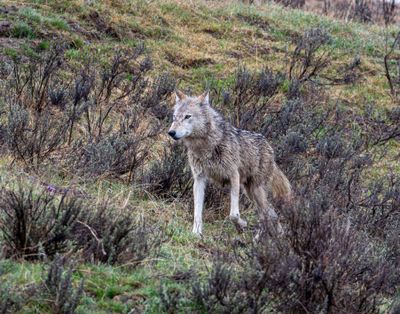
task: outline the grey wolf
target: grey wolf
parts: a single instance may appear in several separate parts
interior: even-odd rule
[[[230,184],[230,218],[238,228],[245,228],[248,224],[240,217],[239,206],[240,187],[242,187],[245,193],[256,205],[259,211],[266,213],[269,221],[274,222],[278,229],[281,228],[278,220],[278,216],[274,209],[270,206],[267,198],[268,188],[272,190],[273,197],[285,200],[291,199],[291,184],[275,162],[273,150],[264,136],[260,134],[235,128],[228,122],[214,109],[210,106],[208,91],[197,97],[190,97],[179,91],[175,91],[176,101],[174,109],[173,121],[168,133],[174,140],[182,141],[187,148],[188,159],[194,180],[193,192],[194,196],[194,215],[193,234],[202,235],[202,215],[206,185],[208,180],[223,185]]]

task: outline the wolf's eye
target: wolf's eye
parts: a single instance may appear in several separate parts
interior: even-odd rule
[[[187,115],[183,118],[186,119],[192,118],[191,117],[191,115]]]

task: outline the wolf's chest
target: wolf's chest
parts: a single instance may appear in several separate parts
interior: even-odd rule
[[[189,162],[191,167],[194,174],[204,174],[210,179],[219,183],[225,183],[229,178],[231,173],[231,169],[229,161],[221,155],[217,152],[205,152],[201,154],[197,154],[189,153]]]

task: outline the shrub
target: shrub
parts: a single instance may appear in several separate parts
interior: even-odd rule
[[[72,282],[73,266],[70,264],[66,271],[65,265],[67,262],[65,258],[57,256],[50,266],[44,285],[45,294],[47,294],[51,301],[52,312],[59,314],[74,314],[81,298],[83,293],[84,283],[83,278],[81,281],[78,288],[74,289]]]
[[[9,151],[13,153],[15,157],[24,161],[26,165],[30,165],[37,167],[40,163],[51,155],[54,151],[58,149],[63,142],[67,129],[65,125],[65,121],[53,119],[49,113],[32,113],[25,108],[15,103],[8,113],[5,136]]]
[[[101,136],[93,137],[87,141],[79,141],[75,142],[71,149],[75,152],[66,161],[69,166],[73,168],[82,175],[99,176],[108,175],[114,177],[119,177],[126,176],[128,182],[132,182],[136,177],[137,172],[144,164],[147,158],[149,152],[149,148],[152,144],[151,140],[159,134],[160,130],[159,123],[152,121],[154,123],[143,126],[144,121],[143,112],[139,109],[132,109],[126,111],[124,115],[120,117],[119,126],[113,130],[105,130]]]
[[[167,198],[171,198],[173,199],[185,197],[191,194],[191,175],[187,164],[185,151],[181,144],[174,144],[169,147],[165,147],[159,161],[152,163],[142,176],[141,182],[149,192]]]
[[[393,23],[395,19],[397,5],[396,4],[396,0],[389,0],[385,1],[382,1],[382,12],[384,21],[386,26]]]
[[[49,85],[56,75],[62,64],[62,47],[56,46],[42,59],[37,60],[33,55],[27,63],[22,62],[19,57],[12,58],[9,63],[9,79],[1,81],[4,92],[1,100],[5,105],[5,112],[7,116],[6,132],[5,137],[9,150],[14,153],[16,158],[24,161],[27,165],[36,167],[58,149],[65,139],[66,125],[65,117],[57,115],[54,111],[47,110],[47,98]]]
[[[1,97],[8,119],[4,136],[9,150],[28,167],[38,168],[43,163],[55,158],[65,170],[72,169],[78,174],[89,177],[107,176],[124,178],[128,182],[132,182],[146,162],[150,148],[154,141],[149,140],[160,134],[161,126],[168,113],[166,102],[175,85],[174,81],[168,74],[163,74],[151,81],[147,76],[152,67],[152,62],[145,54],[144,46],[140,45],[130,50],[116,52],[110,63],[101,62],[95,58],[87,59],[81,67],[70,67],[65,57],[65,51],[62,46],[56,45],[40,56],[32,56],[25,64],[18,56],[8,61],[12,69],[4,68],[8,73],[0,83],[6,92]],[[66,79],[64,69],[74,74]]]
[[[127,174],[128,178],[127,181],[131,182],[135,175],[134,171],[140,166],[142,165],[147,155],[147,151],[139,146],[142,139],[136,138],[132,138],[131,136],[117,133],[103,138],[97,142],[93,141],[86,144],[79,143],[75,146],[81,155],[72,155],[70,159],[67,162],[75,167],[81,175],[87,174],[91,176],[108,176],[106,175],[117,177]]]
[[[192,291],[193,297],[197,305],[205,312],[222,312],[227,313],[233,310],[238,304],[234,305],[236,300],[234,300],[236,289],[234,289],[234,285],[232,277],[233,275],[229,267],[224,264],[217,262],[214,265],[205,283],[201,283],[198,279],[192,284]]]
[[[7,286],[3,286],[5,287],[0,287],[0,313],[2,314],[15,313],[21,310],[22,306],[21,305],[22,301],[21,300],[21,296],[10,293]]]
[[[157,255],[158,250],[165,239],[165,235],[162,228],[152,225],[147,224],[144,219],[133,216],[133,210],[128,208],[121,210],[114,208],[109,203],[105,202],[90,211],[86,212],[82,219],[76,226],[74,238],[76,242],[77,249],[81,250],[82,257],[89,262],[98,262],[110,264],[128,264],[133,267],[135,267],[146,258],[151,255]]]
[[[386,46],[386,53],[384,57],[385,74],[389,85],[391,95],[398,101],[398,95],[400,92],[400,74],[397,70],[399,62],[398,60],[395,60],[393,55],[396,49],[400,48],[400,32],[398,32],[395,37],[391,46],[390,47]]]
[[[268,228],[268,222],[261,223],[260,242],[246,256],[245,261],[259,261],[248,266],[247,262],[243,264],[252,283],[261,283],[257,289],[268,295],[272,309],[284,312],[373,312],[378,310],[381,303],[386,297],[392,297],[399,279],[398,265],[399,247],[395,243],[399,232],[393,230],[400,224],[398,213],[400,203],[396,192],[399,188],[399,178],[394,174],[371,179],[370,169],[375,163],[375,158],[382,158],[389,141],[399,139],[396,108],[386,113],[367,107],[364,114],[357,114],[347,109],[327,105],[322,90],[312,85],[304,85],[302,89],[297,91],[296,96],[288,100],[265,121],[262,131],[273,144],[280,167],[284,168],[296,190],[295,203],[290,206],[275,204],[280,210],[281,220],[286,223],[284,237],[275,237]],[[246,283],[246,271],[240,280]],[[323,102],[324,110],[319,109]]]
[[[105,201],[98,207],[91,205],[86,201],[79,199],[79,195],[73,196],[73,192],[48,185],[44,190],[33,185],[26,187],[20,184],[16,190],[2,189],[0,195],[0,230],[3,236],[2,249],[8,258],[24,258],[30,260],[41,258],[51,258],[68,250],[72,254],[76,254],[87,261],[112,264],[119,263],[126,263],[135,266],[150,255],[156,255],[165,238],[164,229],[153,224],[148,224],[143,219],[133,216],[133,209],[118,210]]]
[[[180,290],[175,287],[166,287],[168,286],[162,284],[159,289],[160,303],[160,310],[164,313],[175,313],[180,310],[184,310],[186,305],[187,300],[182,294]]]
[[[190,278],[191,286],[191,290],[184,293],[184,296],[194,304],[199,310],[207,313],[211,312],[226,313],[241,313],[245,312],[254,313],[259,313],[270,312],[273,308],[271,305],[272,299],[269,292],[265,286],[265,280],[262,276],[260,268],[254,268],[249,265],[243,268],[236,264],[240,268],[235,270],[232,266],[232,256],[226,255],[217,255],[205,279],[198,275]],[[183,299],[182,294],[174,299]]]
[[[319,49],[331,41],[329,34],[324,30],[319,28],[315,28],[306,31],[301,37],[297,39],[296,46],[291,58],[288,75],[290,80],[301,82],[309,81],[319,74],[330,62],[329,55],[325,52],[320,53]]]
[[[364,0],[355,0],[353,10],[354,19],[355,19],[362,22],[371,22],[372,20],[372,12],[370,7],[368,1]]]
[[[64,194],[59,198],[45,190],[33,186],[25,187],[20,183],[16,191],[2,188],[0,192],[0,229],[3,234],[6,257],[13,257],[31,259],[36,259],[45,256],[53,256],[58,252],[64,251],[68,246],[72,238],[73,227],[81,212],[81,204],[77,199],[71,198]]]
[[[270,101],[273,96],[277,94],[285,79],[285,75],[281,72],[275,73],[269,69],[264,69],[258,72],[252,72],[241,66],[236,72],[232,86],[228,89],[218,91],[219,97],[214,98],[216,105],[220,104],[221,110],[231,123],[237,127],[250,130],[254,130],[255,126],[263,123],[265,117],[270,109]]]
[[[39,281],[31,282],[27,285],[3,283],[0,286],[0,313],[5,314],[12,313],[16,313],[21,311],[32,310],[31,304],[37,304],[40,300],[40,309],[47,312],[63,314],[72,314],[76,313],[76,309],[83,294],[84,283],[82,278],[77,288],[73,283],[73,276],[75,272],[73,264],[67,257],[56,255],[55,260],[45,267],[46,271]]]
[[[84,90],[85,103],[74,106],[72,111],[68,143],[72,144],[72,149],[74,153],[67,162],[80,172],[93,176],[108,175],[119,177],[125,176],[128,182],[132,181],[147,159],[148,153],[152,143],[151,139],[160,134],[160,122],[164,120],[166,115],[165,103],[167,98],[174,89],[175,84],[171,77],[163,73],[150,84],[146,76],[147,72],[152,68],[151,61],[147,58],[139,60],[143,53],[144,47],[140,46],[130,53],[124,52],[117,53],[111,64],[104,66],[100,73],[94,72],[90,65],[82,72],[80,81],[76,83],[76,90]],[[84,137],[73,143],[74,121],[83,117],[83,121],[78,123],[86,130]]]
[[[255,262],[252,268],[263,270],[257,275],[264,280],[264,289],[271,291],[270,297],[277,311],[288,313],[303,313],[312,312],[339,313],[352,312],[371,313],[376,311],[383,302],[383,295],[392,295],[399,279],[399,274],[397,266],[388,261],[388,256],[380,243],[356,226],[349,216],[340,212],[329,203],[321,194],[317,193],[314,199],[308,200],[296,208],[289,209],[283,214],[284,220],[288,223],[284,238],[274,238],[268,235],[270,230],[262,233],[261,240],[250,254]]]

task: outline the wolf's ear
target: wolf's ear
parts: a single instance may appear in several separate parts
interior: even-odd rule
[[[177,89],[175,91],[176,102],[178,102],[186,98],[187,97],[184,93]]]
[[[201,104],[204,104],[209,105],[209,91],[205,91],[203,94],[198,97],[201,102]]]

